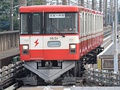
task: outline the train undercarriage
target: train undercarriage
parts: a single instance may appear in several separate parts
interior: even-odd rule
[[[40,81],[41,83],[42,81],[42,85],[44,81],[47,84],[51,84],[55,82],[56,80],[60,80],[63,85],[66,84],[74,84],[76,83],[76,79],[81,78],[83,74],[85,69],[84,66],[87,64],[95,64],[97,61],[96,57],[98,56],[96,55],[103,51],[103,48],[102,47],[98,47],[94,50],[93,50],[86,55],[81,58],[81,59],[77,61],[73,60],[75,61],[56,61],[58,60],[54,61],[41,61],[37,62],[39,61],[24,62],[24,65],[26,69],[26,73],[25,77],[24,77],[18,80],[22,80],[25,86],[26,85],[38,85]]]

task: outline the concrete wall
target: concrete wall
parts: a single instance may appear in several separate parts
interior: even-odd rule
[[[19,46],[19,31],[9,31],[5,32],[0,32],[0,52],[1,52],[11,49],[20,47]]]

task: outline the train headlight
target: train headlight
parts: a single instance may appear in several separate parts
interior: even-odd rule
[[[76,47],[76,45],[70,45],[71,50],[72,49],[75,49]]]
[[[23,50],[27,50],[28,49],[28,45],[23,45]]]
[[[29,50],[29,46],[27,45],[23,45],[22,50],[23,48],[23,54],[28,54]]]
[[[76,45],[74,44],[70,44],[70,52],[71,54],[75,54],[76,52]]]

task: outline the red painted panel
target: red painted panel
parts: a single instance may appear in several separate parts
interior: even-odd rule
[[[29,50],[30,53],[27,55],[22,54],[22,46],[21,44],[20,50],[20,54],[21,60],[27,61],[32,60],[79,60],[80,56],[80,51],[79,53],[80,48],[79,50],[79,44],[77,44],[76,47],[76,53],[75,54],[71,54],[69,49],[62,49],[58,50],[60,49],[57,49],[53,50],[55,49],[51,50],[53,49],[48,50],[44,49],[46,50]],[[42,56],[43,54],[43,58]]]

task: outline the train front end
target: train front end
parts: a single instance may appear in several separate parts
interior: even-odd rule
[[[79,44],[78,25],[78,18],[77,7],[67,6],[27,6],[25,7],[21,7],[20,10],[20,20],[21,24],[20,41],[20,57],[24,62],[25,67],[32,72],[41,78],[46,82],[52,82],[57,78],[66,72],[75,67],[75,61],[78,60],[79,60],[80,56]]]

